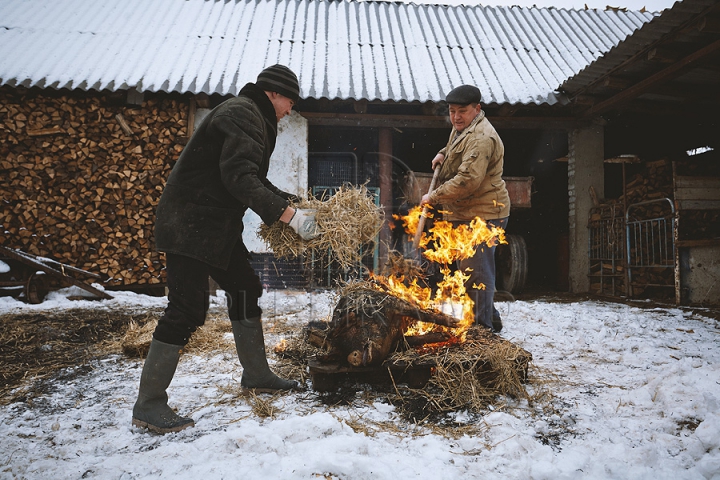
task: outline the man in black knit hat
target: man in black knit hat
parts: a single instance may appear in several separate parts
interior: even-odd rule
[[[297,387],[297,383],[277,377],[270,369],[267,362],[258,300],[262,293],[262,284],[249,263],[249,253],[242,240],[244,212],[250,207],[268,225],[278,221],[286,222],[305,240],[313,238],[316,224],[313,210],[296,210],[289,206],[292,195],[276,188],[267,178],[270,157],[275,147],[278,121],[290,113],[299,96],[298,77],[284,65],[273,65],[263,70],[255,82],[244,86],[237,97],[224,102],[211,111],[194,133],[171,172],[157,208],[155,238],[157,249],[166,253],[167,267],[168,306],[158,322],[141,375],[138,399],[134,406],[132,424],[159,433],[175,432],[194,425],[194,420],[177,415],[168,405],[166,390],[174,375],[182,347],[187,344],[193,332],[204,323],[209,304],[208,277],[212,277],[226,293],[228,310],[240,362],[243,366],[242,389],[258,392],[288,391]]]

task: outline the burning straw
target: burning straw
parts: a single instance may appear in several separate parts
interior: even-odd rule
[[[277,222],[272,225],[261,225],[258,234],[272,250],[278,258],[293,258],[304,254],[309,255],[324,256],[328,254],[344,269],[358,264],[363,256],[362,247],[375,242],[384,221],[384,214],[382,208],[376,204],[365,186],[356,187],[342,186],[330,199],[304,198],[292,207],[317,210],[316,219],[320,235],[312,240],[304,241],[285,223]]]

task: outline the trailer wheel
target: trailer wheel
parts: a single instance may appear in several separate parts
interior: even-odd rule
[[[29,304],[41,304],[48,292],[48,285],[44,273],[33,273],[28,279],[25,286],[25,296]]]
[[[496,290],[511,292],[515,294],[521,293],[527,279],[528,263],[527,247],[524,238],[519,235],[510,234],[506,236],[507,244],[501,244],[496,247],[495,257],[496,261]]]

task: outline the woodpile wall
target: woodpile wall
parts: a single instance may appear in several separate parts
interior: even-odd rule
[[[626,209],[632,205],[653,200],[657,202],[631,207],[632,220],[650,220],[671,216],[668,202],[662,202],[663,198],[673,198],[672,160],[666,158],[639,163],[629,162],[625,168],[636,173],[628,174],[623,194],[618,198],[600,202],[590,213],[589,224],[591,240],[589,252],[590,268],[590,293],[614,296],[628,295],[628,273],[626,229],[625,217]],[[671,226],[672,220],[638,224],[632,231],[642,238],[652,238],[655,245],[650,245],[633,237],[630,242],[632,266],[639,263],[664,265],[658,267],[644,266],[631,271],[632,292],[634,296],[649,296],[655,298],[668,298],[674,296],[674,273],[661,259],[669,252],[672,256],[672,245],[667,245],[667,240],[672,241],[672,236],[658,235],[657,229]],[[605,160],[609,163],[622,163],[622,158]]]
[[[158,284],[164,282],[163,262],[153,247],[154,212],[170,170],[186,143],[189,104],[187,99],[174,95],[158,94],[146,99],[141,105],[126,105],[126,93],[75,92],[2,87],[0,91],[0,193],[0,245],[51,258],[87,271],[108,275],[107,286]]]

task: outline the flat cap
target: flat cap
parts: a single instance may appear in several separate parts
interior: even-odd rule
[[[481,97],[480,91],[477,87],[470,85],[462,85],[451,90],[446,97],[446,103],[451,104],[466,105],[474,103],[480,103]]]

